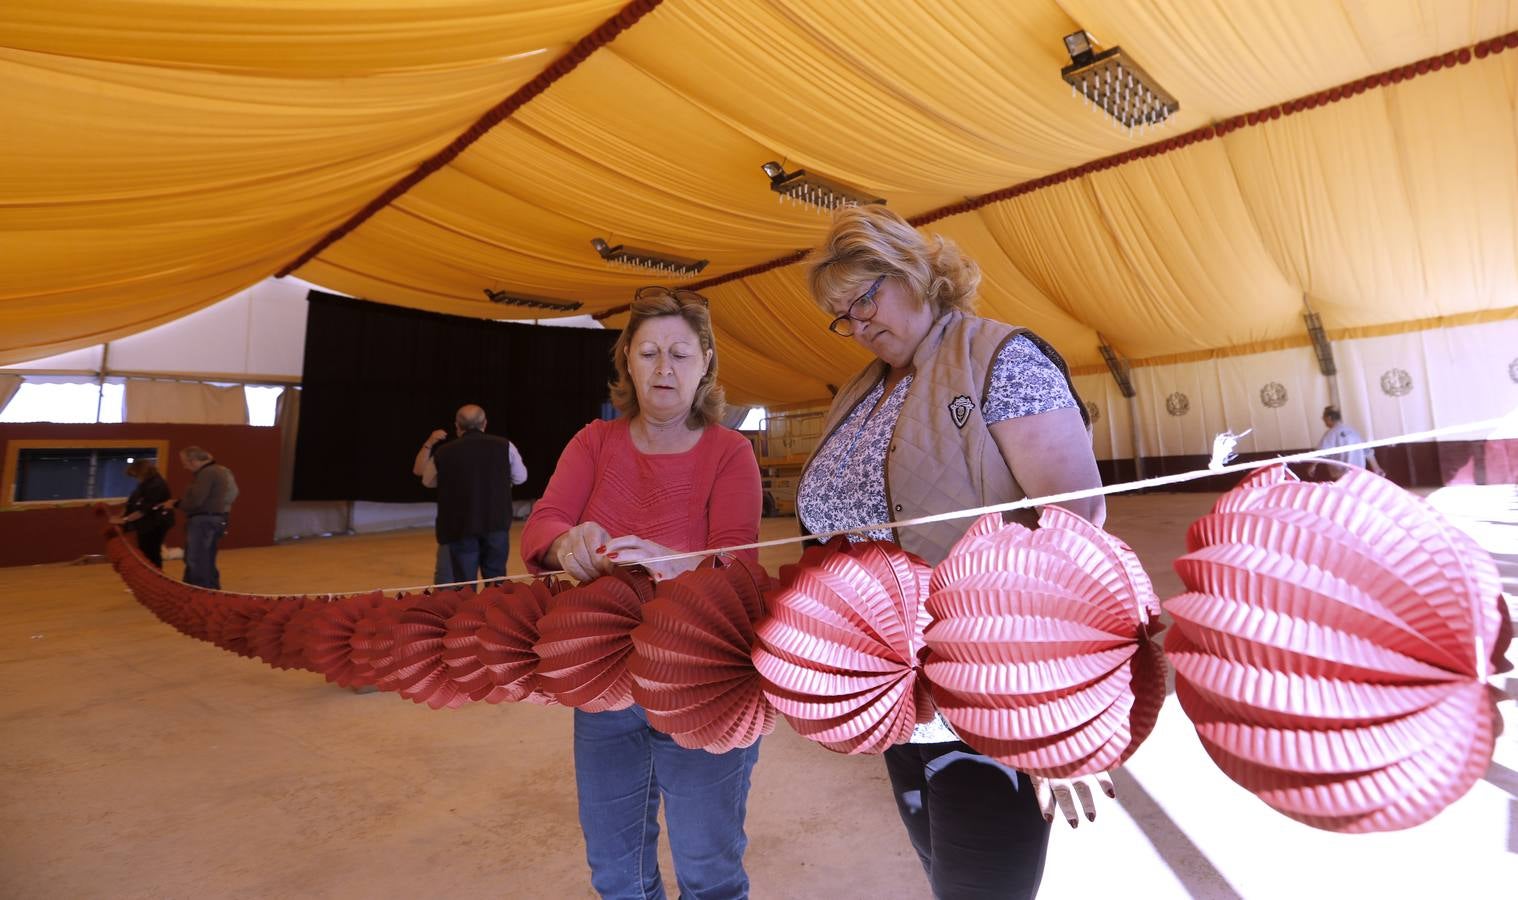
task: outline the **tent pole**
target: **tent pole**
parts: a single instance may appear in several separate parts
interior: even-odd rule
[[[102,344],[102,353],[97,382],[97,395],[96,424],[100,424],[103,405],[103,394],[107,376],[110,342]]]

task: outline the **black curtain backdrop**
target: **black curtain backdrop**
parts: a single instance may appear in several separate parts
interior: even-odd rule
[[[294,500],[432,501],[435,495],[410,472],[415,454],[432,430],[441,428],[453,435],[453,415],[459,406],[475,402],[487,410],[488,432],[508,437],[519,449],[530,474],[527,482],[513,490],[516,498],[539,498],[564,446],[585,423],[601,417],[613,372],[609,355],[619,331],[510,324],[417,311],[311,291],[309,303],[293,488]]]

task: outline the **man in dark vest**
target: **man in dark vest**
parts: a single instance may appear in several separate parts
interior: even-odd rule
[[[431,453],[421,467],[423,484],[438,488],[436,534],[439,544],[447,547],[455,581],[473,580],[477,573],[484,579],[504,576],[508,557],[512,507],[511,486],[525,479],[526,473],[515,448],[503,437],[486,434],[487,419],[484,409],[471,403],[460,408],[455,416],[455,429],[458,439],[439,446],[440,434],[435,432],[427,444]]]

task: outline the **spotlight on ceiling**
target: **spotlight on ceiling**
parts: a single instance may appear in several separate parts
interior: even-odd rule
[[[491,301],[498,304],[518,306],[537,309],[546,309],[558,311],[571,311],[581,308],[583,303],[579,301],[565,301],[520,294],[497,290],[485,289],[484,292]]]
[[[699,260],[620,245],[610,245],[602,237],[592,239],[591,244],[602,259],[613,265],[623,266],[678,277],[692,277],[700,273],[708,264],[708,260]]]
[[[1142,134],[1145,129],[1162,126],[1180,107],[1179,102],[1118,47],[1098,52],[1091,36],[1082,30],[1064,37],[1065,46],[1072,63],[1061,69],[1061,76],[1071,87],[1073,96],[1080,96],[1087,105],[1100,109],[1132,135]]]
[[[770,178],[770,188],[777,193],[782,201],[789,200],[823,212],[847,206],[878,204],[885,204],[885,200],[825,177],[808,172],[802,168],[787,174],[780,163],[772,161],[762,165],[763,172]]]

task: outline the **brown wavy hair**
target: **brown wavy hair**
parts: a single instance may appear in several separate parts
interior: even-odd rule
[[[125,466],[125,474],[139,481],[143,481],[155,477],[162,477],[154,461],[146,458],[139,458]]]
[[[639,405],[628,367],[628,351],[637,332],[644,323],[652,319],[667,316],[681,316],[696,334],[702,351],[711,351],[711,360],[696,389],[686,423],[694,429],[720,422],[726,409],[724,389],[717,383],[718,361],[707,298],[695,291],[652,286],[638,289],[630,308],[630,316],[612,350],[613,361],[617,376],[610,386],[612,404],[621,414],[630,418],[639,412]]]
[[[919,303],[929,303],[936,319],[951,309],[973,315],[980,275],[978,265],[961,253],[955,243],[938,235],[927,237],[882,204],[870,204],[837,209],[825,243],[809,257],[809,285],[815,304],[829,313],[862,294],[879,275],[894,278],[907,285]]]

